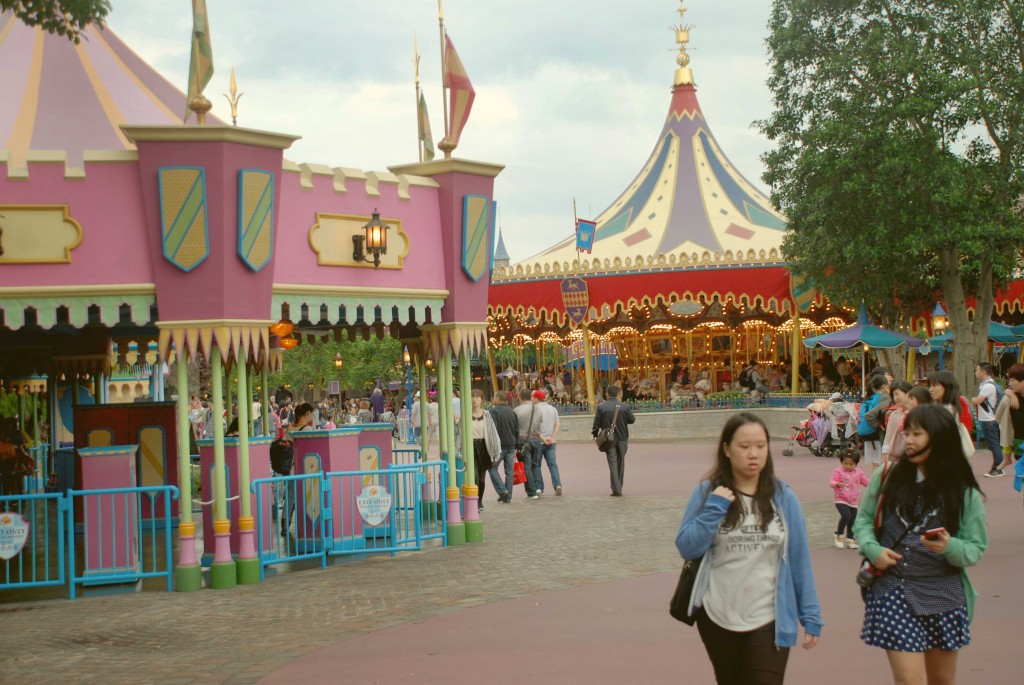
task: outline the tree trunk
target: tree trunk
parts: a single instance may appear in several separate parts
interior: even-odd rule
[[[969,318],[967,308],[967,297],[964,292],[961,274],[959,253],[954,247],[940,250],[940,274],[954,346],[953,372],[960,389],[961,394],[970,397],[974,396],[976,381],[974,375],[975,366],[981,361],[986,361],[987,339],[994,304],[993,267],[991,260],[981,258],[979,286],[976,298],[975,316],[972,322]]]
[[[879,349],[875,350],[881,365],[887,368],[895,380],[905,380],[907,376],[907,345],[902,347],[891,349]]]

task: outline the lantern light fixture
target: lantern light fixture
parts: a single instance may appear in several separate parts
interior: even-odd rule
[[[270,333],[282,339],[290,335],[295,327],[293,323],[282,318],[280,321],[270,326],[269,329]]]
[[[379,268],[382,255],[387,253],[387,236],[388,224],[381,220],[379,212],[375,209],[369,222],[362,227],[363,235],[357,234],[353,236],[353,258],[357,263],[372,262],[375,269]]]
[[[334,358],[334,364],[335,368],[340,370],[343,366],[344,361],[342,356],[340,352],[337,352]]]
[[[948,325],[948,321],[947,314],[942,307],[941,303],[937,303],[931,315],[933,329],[938,332],[944,331]]]

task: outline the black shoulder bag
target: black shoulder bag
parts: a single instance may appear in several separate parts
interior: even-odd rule
[[[616,426],[621,404],[616,404],[615,410],[610,426],[599,428],[594,438],[596,444],[599,450],[606,453],[610,447],[616,442]]]

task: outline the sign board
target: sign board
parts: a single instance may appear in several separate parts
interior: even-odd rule
[[[340,381],[333,380],[328,382],[328,395],[340,395],[341,392],[340,387]]]
[[[365,522],[371,526],[375,526],[385,521],[389,516],[392,499],[391,494],[381,485],[370,485],[363,488],[362,492],[356,499],[359,512]]]
[[[20,553],[28,539],[29,529],[29,523],[18,514],[13,512],[0,512],[0,559],[8,561]]]

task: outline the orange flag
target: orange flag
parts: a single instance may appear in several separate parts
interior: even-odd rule
[[[458,143],[461,133],[468,119],[475,97],[475,92],[464,66],[446,32],[445,37],[445,86],[449,88],[450,92],[449,125],[449,136],[456,145]]]

